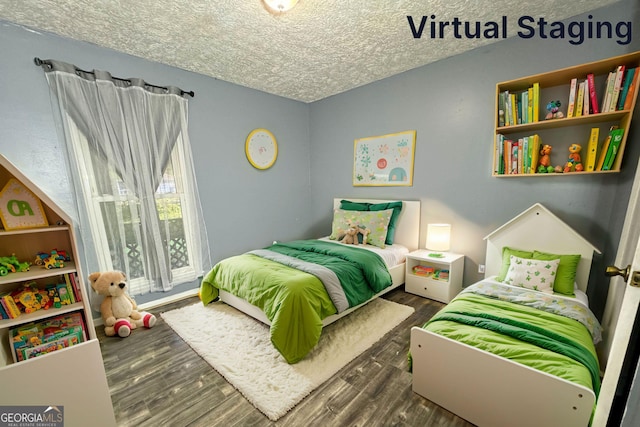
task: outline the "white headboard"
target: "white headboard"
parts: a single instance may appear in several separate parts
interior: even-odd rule
[[[569,226],[540,204],[537,203],[530,208],[512,219],[484,238],[487,242],[486,259],[486,277],[497,275],[502,264],[502,248],[506,246],[524,250],[536,250],[544,252],[559,254],[581,254],[581,259],[577,269],[576,280],[579,289],[586,292],[594,251],[600,254],[600,251]]]
[[[412,251],[419,248],[420,218],[420,211],[421,201],[403,201],[403,207],[397,222],[394,242],[405,246]],[[347,200],[355,202],[368,203],[381,203],[398,201],[398,199],[394,200],[364,199],[344,197],[342,198],[335,198],[333,204],[333,209],[339,209],[341,200]]]

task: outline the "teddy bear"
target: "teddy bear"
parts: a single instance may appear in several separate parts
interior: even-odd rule
[[[104,331],[106,336],[116,336],[125,337],[129,336],[132,330],[138,327],[152,328],[156,322],[155,316],[149,313],[138,311],[136,303],[127,293],[127,285],[126,276],[123,272],[117,271],[108,271],[106,272],[95,272],[89,275],[89,280],[93,289],[100,295],[105,296],[100,306],[100,310],[105,327]]]
[[[347,230],[345,230],[345,234],[341,239],[340,241],[341,243],[357,245],[359,244],[358,239],[358,233],[359,227],[352,225],[351,224]]]
[[[583,166],[581,162],[581,158],[580,154],[579,154],[582,148],[579,144],[574,144],[569,145],[569,150],[570,154],[567,162],[564,167],[563,172],[568,173],[566,172],[571,172],[575,171],[578,172],[583,171]]]

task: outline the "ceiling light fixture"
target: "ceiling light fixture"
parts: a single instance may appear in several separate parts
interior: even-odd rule
[[[265,6],[268,11],[274,14],[279,14],[284,13],[290,10],[295,7],[299,0],[262,0]]]

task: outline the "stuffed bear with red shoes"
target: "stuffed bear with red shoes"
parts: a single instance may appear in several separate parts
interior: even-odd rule
[[[93,289],[100,295],[104,296],[100,309],[105,328],[105,335],[125,337],[129,336],[132,330],[141,327],[151,328],[155,325],[156,319],[154,315],[146,312],[138,312],[136,302],[128,295],[127,290],[128,285],[126,280],[126,276],[123,272],[117,271],[110,271],[106,272],[95,272],[89,275],[89,280]]]

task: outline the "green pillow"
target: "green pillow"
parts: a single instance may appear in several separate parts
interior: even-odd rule
[[[533,257],[533,252],[516,249],[508,247],[503,247],[502,258],[502,264],[500,272],[495,280],[503,282],[507,274],[510,264],[510,259],[511,255],[515,256],[519,258],[529,259]]]
[[[353,224],[369,230],[367,237],[366,243],[381,248],[385,248],[385,240],[388,230],[388,226],[393,210],[391,209],[380,211],[352,211],[336,209],[334,212],[334,217],[332,225],[332,232],[329,239],[337,240],[343,236],[346,230]]]
[[[562,255],[540,252],[536,250],[533,254],[533,259],[540,260],[551,260],[560,259],[553,288],[554,292],[570,296],[575,296],[574,289],[577,268],[581,258],[581,255]]]
[[[340,205],[340,209],[344,210],[357,211],[368,211],[369,209],[370,203],[362,202],[354,202],[346,200],[341,200]]]
[[[399,216],[402,209],[402,201],[380,203],[374,204],[366,202],[355,202],[347,200],[341,200],[340,205],[340,209],[354,211],[380,211],[389,209],[393,209],[393,212],[391,216],[385,241],[386,244],[393,244],[395,236],[396,227]]]

